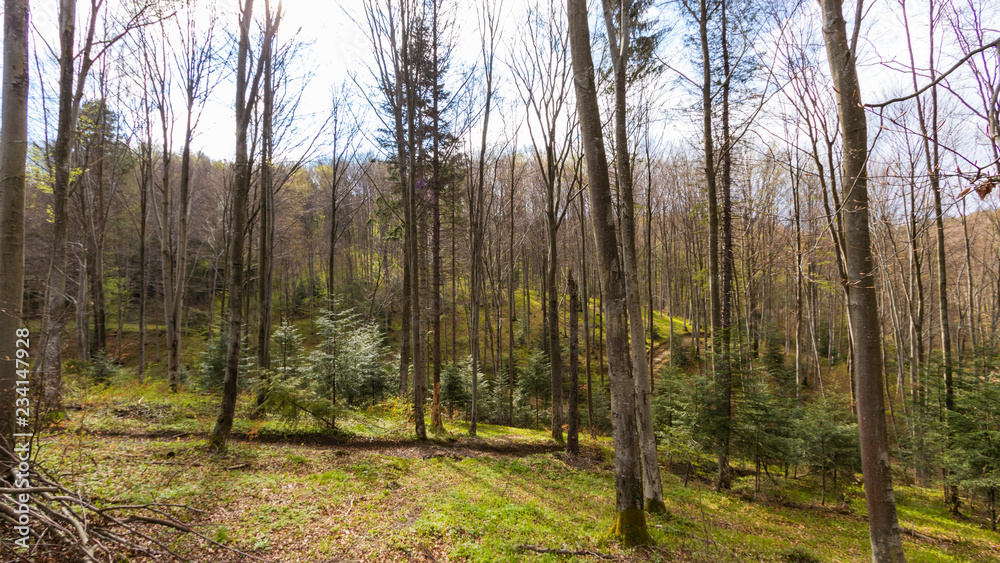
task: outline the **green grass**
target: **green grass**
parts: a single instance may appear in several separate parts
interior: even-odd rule
[[[732,492],[716,494],[703,474],[683,485],[683,467],[663,472],[667,514],[647,517],[657,549],[630,553],[606,537],[612,523],[615,494],[611,447],[608,438],[582,436],[584,455],[574,459],[555,449],[546,432],[479,424],[479,439],[468,439],[466,422],[445,421],[449,432],[424,444],[414,442],[405,404],[392,402],[342,418],[339,424],[355,438],[346,442],[312,441],[324,432],[304,419],[294,424],[271,419],[248,421],[251,397],[241,397],[234,430],[239,436],[224,455],[208,453],[203,446],[218,404],[217,396],[188,392],[171,394],[162,382],[140,384],[119,380],[109,387],[70,385],[66,401],[82,410],[70,410],[62,431],[42,435],[40,462],[102,503],[170,502],[205,510],[204,514],[174,510],[204,534],[228,545],[279,561],[392,561],[421,560],[485,562],[594,560],[525,552],[519,545],[594,551],[644,561],[862,561],[870,559],[862,490],[841,480],[843,498],[820,506],[819,483],[812,477],[763,479],[763,490],[753,498],[753,476],[738,478]],[[897,486],[900,522],[931,540],[903,536],[909,561],[1000,561],[1000,535],[980,528],[981,520],[956,520],[947,514],[937,491]],[[188,536],[172,540],[174,547],[197,561],[237,561],[238,557]]]

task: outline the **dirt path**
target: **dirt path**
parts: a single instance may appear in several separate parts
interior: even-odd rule
[[[670,349],[670,340],[666,339],[655,345],[652,350],[653,356],[653,377],[659,374],[665,364],[669,361]]]

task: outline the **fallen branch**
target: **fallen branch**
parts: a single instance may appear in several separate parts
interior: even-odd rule
[[[180,510],[201,513],[205,511],[178,504],[159,503],[99,506],[82,492],[72,490],[61,484],[36,461],[32,461],[29,479],[34,486],[23,488],[10,487],[11,483],[0,478],[0,521],[15,524],[22,514],[15,503],[17,494],[32,493],[27,513],[31,523],[29,533],[35,540],[33,555],[39,555],[47,552],[74,553],[74,559],[90,562],[118,561],[126,553],[141,553],[155,560],[189,561],[168,546],[173,539],[161,540],[147,533],[152,526],[194,536],[207,543],[238,555],[243,560],[265,561],[260,558],[220,543],[195,530],[175,515]],[[12,453],[0,444],[0,458],[11,459]]]
[[[12,494],[10,495],[25,493],[41,493],[45,492],[49,493],[54,492],[59,492],[59,488],[49,487],[32,487],[16,488],[0,487],[0,494]]]
[[[578,556],[589,556],[598,558],[604,560],[611,560],[624,561],[624,558],[610,554],[606,554],[591,550],[574,550],[551,548],[545,548],[526,544],[522,544],[516,549],[519,551],[529,551],[542,554],[571,555]]]
[[[429,558],[433,563],[437,563],[437,560],[426,544],[421,543],[420,548],[423,554]]]
[[[943,538],[937,538],[930,536],[924,534],[919,532],[914,529],[901,526],[901,531],[905,534],[910,536],[914,538],[934,543],[952,543],[954,541]]]

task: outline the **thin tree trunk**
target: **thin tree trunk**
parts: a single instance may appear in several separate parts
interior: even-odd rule
[[[87,297],[89,284],[88,275],[88,257],[86,252],[81,252],[79,259],[76,302],[75,306],[76,320],[76,338],[77,356],[80,361],[90,361],[90,342],[89,321],[90,303]]]
[[[433,78],[432,97],[432,114],[433,118],[432,135],[432,192],[433,196],[432,213],[432,272],[431,295],[431,319],[433,335],[432,348],[433,395],[431,413],[432,428],[436,431],[443,431],[444,427],[441,415],[441,278],[441,226],[439,205],[440,201],[441,182],[439,146],[441,133],[440,128],[438,102],[440,95],[441,80],[439,75],[438,44],[438,18],[439,2],[435,0],[432,3]]]
[[[402,106],[403,96],[400,90],[405,85],[405,97],[407,110],[406,131],[406,174],[402,176],[404,182],[403,187],[407,197],[403,204],[407,207],[406,230],[407,259],[409,264],[410,280],[410,332],[414,374],[414,388],[413,392],[415,432],[418,438],[422,440],[426,439],[426,430],[424,416],[424,379],[423,328],[421,324],[420,289],[420,262],[418,254],[417,202],[415,170],[416,146],[415,114],[416,102],[416,69],[410,66],[410,34],[415,16],[408,11],[413,7],[404,1],[401,5],[401,29],[402,67],[395,70],[397,82],[401,80],[405,83],[397,86],[397,113],[398,137],[402,136],[402,124],[398,116]]]
[[[514,322],[517,316],[515,306],[515,295],[516,291],[514,259],[514,245],[515,211],[514,207],[516,182],[515,177],[515,171],[517,151],[512,149],[510,168],[509,205],[508,267],[508,315],[509,319],[508,326],[508,411],[509,415],[508,424],[514,426],[514,414],[513,395],[515,383],[515,368],[514,349],[515,345],[514,332]]]
[[[550,173],[550,180],[547,184],[547,208],[546,212],[547,226],[548,257],[546,266],[547,310],[547,318],[546,323],[550,364],[552,412],[551,423],[551,435],[556,441],[563,442],[562,428],[563,422],[563,399],[562,395],[563,387],[561,348],[559,333],[559,321],[558,294],[556,290],[557,270],[557,226],[555,214],[554,188],[555,178]]]
[[[269,56],[264,62],[264,81],[262,127],[262,144],[260,168],[259,203],[260,226],[257,273],[258,307],[259,314],[257,364],[265,383],[258,391],[256,403],[258,409],[263,406],[267,398],[270,366],[271,362],[270,347],[272,316],[274,221],[273,148],[273,118],[274,108],[272,78],[273,57]],[[311,271],[309,286],[313,287]]]
[[[731,210],[731,191],[732,145],[729,117],[730,67],[727,34],[728,29],[727,10],[728,0],[721,0],[721,40],[723,64],[722,101],[722,126],[723,130],[722,167],[722,261],[720,273],[719,323],[713,330],[713,349],[716,359],[717,409],[715,414],[718,420],[716,442],[718,465],[717,489],[729,489],[731,480],[729,457],[732,410],[731,400],[732,386],[732,366],[733,360],[731,346],[732,331],[731,326],[733,264]],[[717,337],[722,340],[716,348]],[[714,253],[711,258],[717,259]]]
[[[589,321],[589,311],[590,299],[588,290],[587,239],[586,219],[584,207],[584,198],[582,193],[579,198],[579,211],[581,246],[581,268],[582,274],[581,278],[584,303],[583,310],[583,324],[585,339],[586,373],[588,424],[592,437],[595,431],[594,420],[592,387],[591,344],[592,336]]]
[[[568,274],[567,280],[569,297],[569,399],[567,441],[567,452],[573,454],[579,454],[579,441],[578,434],[579,423],[578,382],[579,359],[578,350],[578,311],[580,306],[577,291],[577,286],[571,269]]]

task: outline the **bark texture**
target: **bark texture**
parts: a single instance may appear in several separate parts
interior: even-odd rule
[[[631,360],[634,377],[637,408],[638,429],[642,456],[642,472],[645,503],[652,513],[665,510],[654,432],[651,400],[652,396],[649,366],[646,362],[645,335],[639,297],[634,209],[634,186],[627,128],[627,78],[626,73],[629,57],[630,24],[629,20],[630,4],[628,0],[623,1],[619,11],[620,17],[621,44],[617,42],[609,0],[604,0],[604,12],[614,69],[616,169],[620,193],[621,211],[620,227],[622,239],[626,292],[631,348]]]
[[[630,366],[624,272],[615,226],[607,159],[603,142],[585,0],[568,0],[567,7],[573,71],[582,141],[589,175],[589,191],[591,199],[591,216],[594,227],[602,291],[602,305],[607,332],[607,348],[608,366],[611,383],[611,405],[615,463],[616,502],[617,518],[611,534],[627,545],[651,543],[644,515],[639,442],[636,423],[635,387]]]
[[[844,241],[848,283],[851,288],[848,299],[854,353],[857,406],[863,474],[873,561],[879,563],[893,563],[905,561],[892,486],[884,407],[883,371],[877,299],[870,239],[866,165],[867,157],[867,122],[861,99],[855,57],[848,40],[841,0],[822,0],[823,33],[838,103],[844,145],[843,168]]]
[[[229,256],[229,296],[227,349],[222,402],[215,426],[209,440],[209,446],[224,450],[232,427],[238,390],[238,383],[241,336],[244,320],[243,316],[245,263],[245,245],[250,175],[248,160],[247,132],[252,108],[257,98],[264,60],[270,57],[272,39],[281,20],[281,3],[275,16],[268,14],[263,41],[264,48],[257,59],[256,71],[251,81],[248,74],[250,43],[249,34],[253,5],[252,0],[245,0],[239,18],[240,36],[237,57],[235,113],[236,131],[236,149],[234,168],[231,230]]]
[[[0,128],[0,438],[11,439],[14,428],[14,391],[16,376],[16,332],[21,323],[24,277],[24,211],[25,173],[27,149],[27,104],[29,80],[27,39],[28,35],[28,0],[7,0],[4,4],[4,27],[2,105],[2,124]]]

